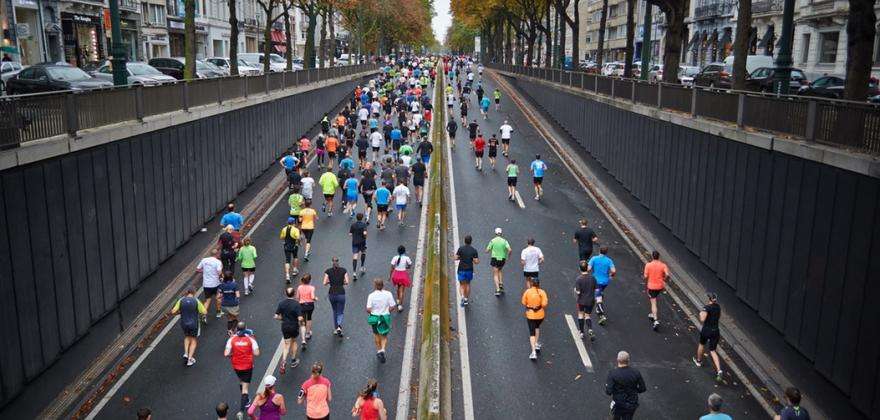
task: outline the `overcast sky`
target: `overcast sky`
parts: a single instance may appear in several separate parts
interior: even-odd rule
[[[435,15],[432,20],[432,27],[435,37],[440,43],[444,42],[446,33],[451,24],[452,18],[450,8],[450,0],[433,0]]]

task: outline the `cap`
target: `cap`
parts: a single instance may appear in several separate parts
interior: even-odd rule
[[[496,227],[495,230],[495,234],[497,235],[501,235],[502,233],[502,228],[498,227]]]
[[[275,385],[276,381],[276,377],[272,376],[274,375],[269,375],[264,378],[264,383],[266,387],[271,387]]]
[[[713,301],[717,301],[717,294],[715,293],[710,293],[712,292],[708,293],[707,292],[707,296],[709,300]]]

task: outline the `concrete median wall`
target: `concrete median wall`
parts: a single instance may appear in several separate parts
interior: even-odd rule
[[[880,248],[880,179],[798,156],[729,139],[702,131],[632,112],[561,89],[548,88],[548,84],[517,77],[511,81],[551,115],[591,155],[680,240],[736,292],[737,296],[769,324],[813,364],[813,368],[843,391],[858,409],[867,415],[880,409],[880,340],[874,330],[880,314]]]
[[[4,406],[66,350],[90,330],[93,324],[118,306],[157,267],[255,179],[275,163],[279,155],[349,94],[357,82],[340,80],[334,83],[315,84],[314,88],[284,97],[273,97],[249,106],[229,111],[4,170],[0,175],[0,315],[7,327],[0,351],[0,407]]]

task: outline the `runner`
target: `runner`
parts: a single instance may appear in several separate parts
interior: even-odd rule
[[[288,176],[295,170],[298,165],[299,161],[294,152],[290,153],[279,160],[279,164],[283,167],[287,176]]]
[[[529,337],[531,352],[528,358],[533,361],[537,359],[537,353],[541,351],[542,345],[540,341],[540,326],[545,317],[545,309],[548,305],[548,297],[545,291],[540,288],[540,281],[536,276],[531,282],[529,287],[524,292],[521,299],[521,303],[525,306],[526,310],[525,315],[527,321],[530,337]]]
[[[504,156],[509,158],[509,148],[513,130],[512,126],[511,126],[506,119],[499,129],[501,135],[501,142]]]
[[[595,292],[597,313],[599,316],[598,324],[604,326],[607,320],[603,299],[604,289],[608,286],[610,281],[616,274],[616,269],[612,260],[607,256],[608,248],[604,246],[600,248],[600,254],[596,256],[591,257],[588,262],[588,270],[594,277],[596,281],[596,288]]]
[[[220,260],[222,261],[224,269],[229,270],[234,270],[238,245],[237,237],[240,237],[235,230],[233,225],[230,224],[225,227],[223,232],[219,237],[218,244],[220,247]]]
[[[299,272],[298,250],[301,237],[301,231],[296,227],[297,218],[290,216],[287,221],[287,225],[281,229],[279,237],[284,242],[283,247],[285,261],[284,265],[284,269],[286,284],[290,284],[291,275],[296,276]],[[308,241],[306,247],[306,253],[308,253]],[[302,219],[303,215],[301,210],[300,217]],[[292,274],[291,272],[292,265]]]
[[[475,93],[477,97],[477,103],[481,103],[485,92],[483,88],[481,83],[478,83],[476,88]]]
[[[697,367],[701,367],[704,350],[708,349],[716,370],[716,381],[721,382],[723,378],[719,357],[716,350],[720,339],[720,333],[719,324],[721,313],[721,308],[717,301],[717,295],[714,293],[707,293],[707,304],[704,306],[699,315],[700,321],[703,324],[700,333],[696,357],[691,358]]]
[[[497,87],[493,92],[493,96],[495,105],[495,110],[500,112],[501,93],[500,91]]]
[[[410,190],[405,184],[405,180],[398,180],[398,185],[394,189],[392,193],[395,199],[395,208],[398,214],[397,217],[401,227],[405,226],[406,210],[407,205],[410,194]],[[384,226],[384,220],[383,222],[383,228]]]
[[[252,243],[252,239],[248,237],[243,240],[243,246],[239,248],[236,259],[240,264],[242,271],[243,287],[246,295],[250,295],[254,289],[253,285],[254,281],[254,274],[256,270],[256,265],[255,261],[258,257],[256,248]]]
[[[411,166],[412,177],[415,193],[417,203],[421,206],[422,204],[423,187],[425,183],[425,179],[427,178],[427,168],[422,160],[418,160]]]
[[[595,341],[595,335],[592,326],[591,314],[595,303],[595,298],[596,282],[594,277],[589,275],[589,269],[586,261],[580,261],[579,266],[580,272],[576,280],[574,290],[576,295],[577,307],[578,327],[581,338],[584,338],[584,328],[586,323],[587,333],[591,341]]]
[[[363,166],[367,160],[367,152],[370,146],[369,139],[365,131],[361,130],[357,137],[355,144],[357,148],[358,163],[359,167]]]
[[[516,163],[516,159],[512,159],[506,168],[507,178],[508,194],[509,192],[508,200],[512,201],[516,201],[516,196],[517,192],[516,189],[518,177],[519,169]]]
[[[461,100],[459,105],[460,109],[460,117],[462,126],[467,126],[468,108],[467,101],[465,100]],[[459,88],[459,96],[461,96],[461,92]]]
[[[180,315],[180,324],[184,334],[184,352],[183,356],[184,362],[187,367],[195,364],[196,360],[194,356],[198,343],[198,338],[200,334],[200,325],[199,318],[207,314],[207,310],[203,303],[194,297],[195,292],[192,288],[188,288],[184,296],[179,299],[172,308],[172,315]]]
[[[315,295],[315,288],[311,284],[311,274],[304,274],[300,280],[300,284],[297,289],[296,293],[301,310],[303,321],[300,325],[301,333],[301,341],[303,352],[307,347],[307,341],[311,339],[312,333],[312,316],[315,306],[315,301],[318,299]]]
[[[240,293],[238,289],[238,284],[235,280],[232,271],[227,270],[223,274],[223,280],[218,288],[221,295],[221,306],[227,317],[227,329],[229,334],[232,335],[238,322],[238,318],[240,310]]]
[[[297,339],[300,335],[300,326],[303,321],[302,310],[300,305],[296,297],[296,289],[288,286],[285,290],[285,298],[277,306],[274,319],[281,321],[281,329],[283,342],[279,373],[283,375],[286,371],[286,366],[288,355],[291,354],[291,359],[290,368],[295,368],[301,363],[297,356],[298,349],[297,344]]]
[[[321,210],[327,213],[328,217],[332,217],[333,211],[333,203],[336,190],[339,186],[339,182],[337,176],[332,172],[332,168],[327,167],[318,182],[321,187],[324,198],[324,204]]]
[[[535,200],[540,200],[543,195],[543,189],[542,185],[544,174],[547,168],[547,166],[541,159],[540,155],[536,155],[535,159],[530,165],[530,170],[533,175],[533,181],[535,192]]]
[[[360,259],[361,266],[360,273],[364,274],[366,270],[365,266],[367,233],[367,224],[363,221],[364,217],[364,213],[358,213],[356,216],[356,220],[350,227],[349,234],[351,238],[352,260],[352,270],[353,280],[357,282],[358,264],[358,259]]]
[[[319,166],[322,167],[324,163],[325,157],[325,138],[324,134],[320,134],[316,136],[315,143],[315,150],[316,160]]]
[[[455,139],[458,127],[458,126],[454,118],[450,118],[447,123],[446,129],[450,143],[450,147],[454,149],[455,143]]]
[[[369,136],[370,145],[372,150],[372,161],[378,162],[381,155],[380,150],[385,142],[385,137],[382,132],[378,131],[373,131]]]
[[[311,146],[311,142],[309,138],[304,135],[299,141],[299,162],[301,167],[305,167],[309,154]]]
[[[411,287],[411,280],[408,273],[408,269],[412,267],[412,261],[405,253],[405,247],[402,245],[398,247],[398,255],[392,258],[391,265],[390,279],[397,288],[398,311],[403,311],[402,303],[406,287]],[[365,230],[363,234],[367,234]]]
[[[244,220],[243,216],[239,213],[235,211],[235,204],[230,202],[227,206],[226,213],[221,217],[220,222],[220,226],[224,228],[230,225],[236,231],[240,231],[242,226],[243,226]]]
[[[504,292],[503,277],[503,268],[512,250],[507,240],[502,237],[502,228],[496,226],[495,231],[495,237],[487,244],[486,251],[490,253],[491,258],[490,263],[493,269],[493,278],[495,286],[495,297],[499,296]]]
[[[230,358],[231,364],[239,380],[241,393],[240,408],[239,412],[243,413],[247,411],[249,404],[249,394],[248,389],[251,381],[254,364],[254,357],[259,356],[260,352],[257,342],[253,336],[253,332],[246,328],[246,324],[242,321],[237,324],[235,333],[227,340],[224,352],[224,356]]]
[[[645,265],[643,273],[643,277],[646,282],[646,289],[649,299],[651,310],[648,317],[652,322],[652,327],[654,331],[658,330],[660,324],[658,316],[657,300],[659,296],[665,288],[665,285],[669,278],[669,271],[667,265],[661,261],[659,251],[652,251],[652,260]]]
[[[332,169],[334,166],[334,162],[337,157],[337,151],[339,147],[340,143],[338,137],[332,134],[328,135],[325,141],[325,145],[327,153],[328,168]]]
[[[374,379],[370,379],[365,387],[359,392],[358,397],[351,411],[353,417],[357,417],[361,420],[387,420],[387,411],[382,400],[379,398],[377,388],[379,383]]]
[[[478,124],[476,119],[475,119],[469,124],[467,124],[468,131],[469,133],[469,137],[471,144],[471,148],[473,148],[473,143],[479,134],[479,124]],[[463,121],[463,125],[465,124]]]
[[[372,165],[370,162],[366,162],[363,169],[359,188],[365,204],[365,222],[368,226],[370,222],[370,218],[373,208],[373,197],[377,189],[375,177],[376,177],[376,172],[372,169]]]
[[[521,263],[526,284],[526,288],[530,287],[530,283],[539,277],[540,266],[544,261],[544,256],[540,248],[535,246],[535,242],[534,238],[527,238],[527,245],[521,252]]]
[[[202,274],[202,284],[204,299],[203,304],[207,312],[210,309],[212,300],[217,300],[217,309],[216,318],[220,318],[223,313],[219,302],[218,289],[220,282],[221,273],[223,272],[223,265],[219,258],[220,252],[220,248],[213,248],[210,255],[202,259],[198,265],[196,271]],[[207,323],[207,317],[203,314],[202,322]]]
[[[377,212],[377,229],[384,230],[388,214],[388,207],[390,203],[391,192],[387,187],[386,181],[382,181],[381,187],[376,190],[375,197]]]
[[[273,375],[269,375],[264,378],[263,383],[265,387],[263,393],[256,395],[248,410],[248,415],[250,419],[257,420],[280,420],[287,412],[285,401],[282,394],[277,393],[275,389],[276,379]],[[258,409],[260,413],[258,418],[255,414]]]
[[[319,361],[314,363],[311,369],[311,377],[302,384],[297,401],[301,405],[305,402],[306,410],[306,418],[310,420],[318,420],[329,419],[330,410],[329,404],[332,399],[331,386],[331,381],[322,375],[324,367],[323,363]]]
[[[315,181],[310,175],[310,173],[308,170],[304,170],[302,175],[302,179],[300,180],[301,188],[300,192],[304,199],[311,201],[313,198],[313,196]]]
[[[306,200],[304,203],[304,207],[300,213],[300,226],[302,235],[305,239],[304,260],[308,263],[311,249],[311,243],[318,216],[317,212],[311,207],[311,200]]]
[[[386,359],[385,351],[387,342],[387,336],[391,329],[391,311],[397,310],[397,305],[391,292],[384,290],[384,281],[380,278],[373,279],[374,291],[367,297],[366,309],[369,315],[368,322],[373,332],[375,345],[377,350],[377,357],[381,363],[385,363]]]
[[[462,296],[460,304],[463,308],[469,304],[470,288],[470,284],[473,279],[475,266],[479,263],[478,251],[472,245],[472,236],[467,234],[464,238],[464,245],[460,246],[456,252],[454,259],[458,262],[457,267],[457,279],[459,283],[460,292]]]
[[[486,120],[488,119],[488,114],[491,103],[489,98],[487,97],[483,97],[480,101],[481,113],[485,121]]]
[[[624,351],[620,351],[617,356],[617,368],[609,371],[607,376],[605,388],[606,394],[612,397],[611,410],[611,415],[613,420],[631,420],[638,406],[638,394],[643,393],[647,390],[642,376],[638,370],[630,367],[630,356],[628,352]]]
[[[801,393],[796,387],[787,387],[784,392],[787,403],[783,407],[778,415],[774,416],[774,420],[810,420],[809,412],[804,408],[800,406],[801,398],[802,400]]]
[[[430,158],[434,150],[434,146],[427,136],[422,139],[422,140],[417,146],[416,150],[423,164],[427,165],[430,161]]]
[[[475,167],[477,171],[482,171],[482,161],[485,147],[486,143],[481,133],[478,133],[476,137],[473,142],[473,147],[475,158]]]
[[[356,208],[358,199],[359,183],[354,172],[350,171],[348,174],[348,178],[344,181],[343,187],[345,199],[345,205],[343,213],[348,214],[350,218],[354,218],[354,213]]]
[[[592,255],[593,249],[593,245],[599,242],[598,237],[592,229],[588,227],[588,221],[585,219],[579,219],[579,228],[574,232],[573,241],[578,245],[578,255],[579,261],[588,261]]]
[[[328,295],[328,301],[330,302],[333,312],[334,332],[338,337],[343,337],[343,333],[342,329],[344,318],[344,311],[346,299],[345,292],[345,286],[349,284],[349,276],[345,268],[339,266],[339,257],[334,256],[332,259],[332,266],[324,271],[323,284],[329,286]]]

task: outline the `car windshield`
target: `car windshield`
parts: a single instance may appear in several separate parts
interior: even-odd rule
[[[243,66],[254,67],[254,66],[243,59],[241,59],[239,58],[237,62],[239,66]]]
[[[87,80],[91,78],[88,74],[79,68],[71,67],[47,67],[46,70],[52,79],[60,81],[76,81]]]
[[[196,61],[196,66],[197,70],[202,71],[212,71],[216,69],[217,67],[213,65],[203,61],[199,60]]]
[[[270,61],[274,63],[286,63],[286,62],[281,56],[274,54],[270,54]]]
[[[142,63],[128,63],[127,66],[128,69],[131,74],[136,76],[155,75],[162,75],[162,73],[153,67],[149,65]]]
[[[686,67],[682,69],[682,75],[687,76],[693,76],[699,73],[700,69],[697,67]]]

